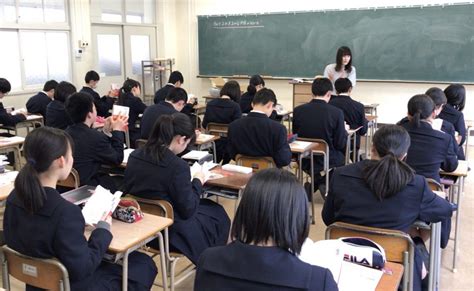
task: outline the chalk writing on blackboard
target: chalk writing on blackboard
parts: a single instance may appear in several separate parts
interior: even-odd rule
[[[264,28],[263,22],[260,20],[224,20],[220,21],[214,21],[212,24],[213,28],[218,29],[236,29],[257,28]]]

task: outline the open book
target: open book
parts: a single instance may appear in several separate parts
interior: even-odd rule
[[[108,190],[99,185],[97,186],[95,191],[86,203],[82,211],[83,216],[85,220],[86,224],[91,225],[98,223],[102,218],[108,214],[113,212],[119,203],[122,192],[117,191],[113,194]]]
[[[126,106],[114,105],[113,104],[112,115],[115,116],[119,115],[123,116],[127,116],[128,118],[129,114],[130,108]]]
[[[204,180],[206,181],[213,178],[215,179],[216,178],[214,173],[210,172],[210,170],[218,165],[218,164],[211,162],[205,162],[201,165],[197,162],[196,162],[190,167],[191,177],[191,181],[192,181],[195,174],[199,172],[202,172],[204,175]]]

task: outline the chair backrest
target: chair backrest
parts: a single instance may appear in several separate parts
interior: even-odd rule
[[[228,131],[228,124],[214,123],[208,123],[206,128],[206,132],[209,134],[222,137],[227,137]]]
[[[168,218],[174,220],[174,214],[172,205],[168,201],[164,200],[147,199],[139,197],[134,196],[130,194],[126,196],[136,199],[139,204],[141,209],[144,213],[147,213]]]
[[[2,257],[3,277],[4,287],[9,286],[9,275],[29,285],[48,290],[62,290],[66,291],[70,290],[69,277],[67,269],[57,259],[44,259],[36,258],[24,255],[12,249],[5,245],[2,248]]]
[[[432,191],[439,191],[443,192],[444,190],[443,186],[438,182],[435,180],[430,178],[426,178],[427,182],[429,186]]]
[[[147,139],[137,139],[135,142],[135,148],[137,149],[141,148],[147,143]]]
[[[70,173],[66,179],[62,181],[58,181],[57,184],[57,186],[61,186],[63,187],[77,189],[80,185],[80,178],[78,172],[73,168],[72,168]]]
[[[275,164],[273,158],[269,157],[254,157],[246,156],[238,154],[235,159],[236,163],[241,166],[249,167],[253,169],[253,172],[257,172],[264,169],[270,168],[274,168]]]

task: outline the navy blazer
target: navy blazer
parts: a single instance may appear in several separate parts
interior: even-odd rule
[[[140,129],[136,127],[136,123],[139,115],[143,113],[147,107],[140,98],[136,97],[131,93],[124,93],[125,95],[123,99],[123,104],[120,105],[129,107],[130,109],[129,113],[128,126],[130,137],[131,142],[133,147],[135,140],[140,138]]]
[[[64,103],[61,102],[57,100],[53,100],[48,104],[46,112],[46,126],[54,127],[57,128],[65,130],[68,126],[73,124],[73,123],[66,111]]]
[[[291,161],[291,151],[287,139],[287,130],[283,125],[269,118],[264,113],[254,112],[250,112],[246,117],[235,120],[229,125],[228,134],[228,152],[232,160],[238,154],[256,157],[262,157],[267,156],[272,157],[277,167],[287,166]]]
[[[44,188],[46,197],[43,207],[35,214],[28,213],[24,208],[14,189],[7,200],[4,216],[4,232],[6,244],[17,251],[26,255],[42,258],[58,258],[68,271],[71,286],[71,290],[86,290],[94,285],[93,277],[98,268],[105,253],[112,239],[112,235],[108,230],[101,228],[93,230],[88,240],[84,237],[85,222],[79,207],[63,199],[54,188]]]
[[[241,113],[248,113],[253,109],[252,104],[255,94],[250,94],[249,92],[245,92],[241,97],[240,102]]]
[[[237,119],[241,118],[242,114],[239,104],[230,99],[224,98],[217,98],[212,100],[207,103],[206,109],[204,117],[202,124],[205,129],[207,124],[212,122],[213,123],[229,124],[233,121]]]
[[[166,101],[165,100],[168,94],[175,86],[171,84],[166,84],[165,86],[156,91],[154,99],[154,104],[157,104],[162,101]]]
[[[39,92],[35,95],[29,98],[29,99],[26,104],[27,109],[28,113],[37,114],[41,114],[44,118],[46,115],[46,109],[48,105],[52,100],[45,92],[41,91],[42,92]]]
[[[440,181],[440,177],[439,172],[440,168],[448,172],[454,171],[457,167],[458,163],[457,154],[453,144],[452,137],[446,133],[433,129],[429,123],[420,120],[420,126],[416,127],[413,123],[409,122],[401,124],[408,132],[410,136],[411,142],[407,155],[406,162],[415,170],[417,174]]]
[[[172,104],[166,101],[160,101],[160,103],[149,106],[145,111],[142,117],[140,125],[141,129],[141,138],[147,140],[156,122],[160,116],[165,115],[170,115],[174,113],[178,112],[173,106]]]
[[[336,95],[331,97],[330,104],[342,110],[344,114],[344,119],[346,123],[350,126],[350,129],[356,129],[362,127],[358,130],[356,134],[357,138],[356,143],[357,148],[361,147],[360,146],[360,137],[367,133],[368,126],[368,122],[365,116],[365,112],[364,105],[361,103],[352,99],[349,95]]]
[[[73,167],[78,171],[81,185],[90,185],[95,186],[101,184],[102,186],[110,188],[110,183],[106,182],[108,177],[102,177],[109,175],[99,173],[102,164],[118,166],[122,163],[124,155],[123,149],[124,139],[124,133],[120,131],[112,131],[112,137],[109,137],[103,133],[89,127],[83,123],[79,123],[69,126],[65,131],[71,135],[74,142],[74,154],[73,152],[74,162]],[[109,184],[104,185],[104,182]]]
[[[2,102],[0,102],[0,124],[8,126],[13,126],[22,121],[26,120],[26,118],[23,114],[13,115],[10,114],[6,112],[6,110],[4,107]]]
[[[328,144],[330,153],[329,154],[329,163],[330,167],[340,166],[344,164],[347,135],[344,124],[344,115],[343,111],[336,107],[325,102],[324,100],[312,99],[309,103],[298,106],[294,109],[293,118],[293,133],[298,134],[298,137],[305,138],[315,138],[325,140]]]
[[[107,117],[111,115],[110,111],[113,107],[113,105],[115,101],[113,98],[106,96],[100,97],[100,95],[93,89],[89,87],[84,86],[80,91],[81,93],[85,93],[90,95],[93,99],[94,103],[96,107],[97,113],[98,116]]]
[[[464,116],[462,112],[457,110],[452,106],[449,104],[445,104],[442,111],[441,112],[438,117],[447,121],[448,121],[453,124],[456,131],[458,132],[462,139],[459,145],[463,145],[465,141],[466,137],[466,127],[464,119]]]
[[[194,291],[241,290],[298,290],[331,291],[339,290],[330,270],[317,266],[313,266],[304,262],[288,251],[278,247],[265,247],[245,244],[239,241],[235,241],[226,246],[210,248],[204,251],[199,260],[196,273]]]

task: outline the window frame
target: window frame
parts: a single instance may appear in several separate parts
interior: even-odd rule
[[[128,22],[126,21],[127,15],[127,6],[130,5],[132,4],[128,3],[128,5],[126,0],[120,0],[122,4],[122,12],[121,10],[122,22],[104,21],[103,21],[101,16],[100,19],[101,20],[97,20],[92,17],[90,17],[91,25],[96,24],[100,24],[105,25],[103,24],[112,25],[116,25],[135,26],[139,26],[156,27],[158,23],[156,9],[157,11],[157,1],[155,1],[151,2],[154,4],[152,11],[153,9],[153,21],[150,23],[146,23]],[[102,10],[100,13],[102,14]]]

